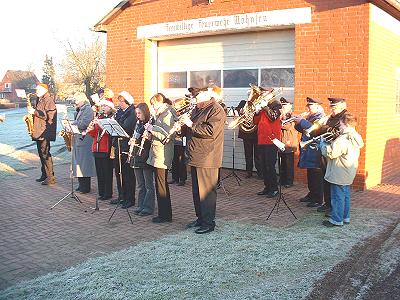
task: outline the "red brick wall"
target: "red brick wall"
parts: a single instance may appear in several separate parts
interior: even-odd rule
[[[107,27],[107,85],[116,91],[127,90],[134,96],[136,102],[144,101],[144,95],[148,93],[144,89],[145,85],[145,41],[136,39],[136,27],[149,24],[159,23],[221,15],[228,15],[261,11],[305,7],[312,6],[312,24],[296,25],[296,53],[295,114],[304,111],[305,96],[315,97],[324,101],[327,109],[327,98],[332,96],[343,97],[348,100],[349,110],[355,113],[359,120],[359,131],[365,139],[366,111],[366,106],[368,87],[368,30],[369,12],[367,1],[323,1],[311,0],[307,1],[295,0],[291,1],[225,0],[215,0],[212,5],[205,4],[209,1],[175,0],[145,1],[136,1],[113,20]],[[355,183],[356,187],[364,188],[365,162],[365,153],[363,149],[360,160],[360,169]],[[297,179],[304,181],[304,173],[298,172]]]

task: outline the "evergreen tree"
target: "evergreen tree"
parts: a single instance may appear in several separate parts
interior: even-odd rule
[[[55,71],[53,63],[52,57],[50,57],[46,54],[44,62],[43,70],[42,83],[44,83],[48,85],[49,86],[49,90],[51,93],[55,93],[57,92],[56,88],[55,79]]]

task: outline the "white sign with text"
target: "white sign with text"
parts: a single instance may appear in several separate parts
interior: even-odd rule
[[[266,27],[278,27],[293,26],[299,24],[311,23],[311,7],[298,8],[251,13],[223,16],[219,16],[171,22],[139,26],[137,29],[137,39],[145,38],[149,39],[154,38],[163,38],[179,36],[188,36],[201,33],[221,31],[242,30]]]

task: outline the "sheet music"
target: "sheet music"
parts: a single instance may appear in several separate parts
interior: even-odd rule
[[[72,132],[74,134],[82,134],[80,130],[78,129],[77,125],[73,125],[69,120],[65,119],[64,118],[61,122],[64,128],[67,132]]]
[[[109,134],[114,137],[124,137],[129,139],[130,137],[118,123],[115,119],[107,118],[105,119],[98,119],[98,124],[101,128],[106,130],[108,133]]]

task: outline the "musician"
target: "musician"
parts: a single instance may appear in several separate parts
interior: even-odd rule
[[[96,172],[94,158],[91,151],[93,140],[90,135],[85,135],[88,127],[94,117],[94,115],[88,100],[85,94],[81,92],[77,92],[74,96],[76,111],[74,115],[74,120],[71,124],[77,126],[82,133],[73,135],[72,143],[73,147],[72,156],[72,164],[73,176],[78,178],[79,187],[76,190],[83,194],[89,193],[91,189],[91,177],[96,177]]]
[[[112,101],[112,99],[114,96],[114,94],[112,90],[108,88],[102,89],[104,88],[100,88],[97,92],[97,93],[92,95],[89,100],[96,117],[99,114],[101,114],[101,101],[103,100],[107,100]]]
[[[255,114],[253,118],[253,123],[258,126],[258,142],[264,179],[264,189],[256,194],[259,195],[266,195],[267,198],[272,198],[278,196],[278,186],[275,166],[277,159],[277,148],[272,141],[275,138],[279,140],[281,139],[281,122],[280,117],[281,113],[280,110],[282,106],[279,100],[273,100],[264,107],[256,106]]]
[[[186,142],[187,126],[183,126],[175,133],[174,144],[174,155],[172,163],[172,181],[168,182],[170,185],[175,183],[179,186],[184,186],[187,179],[187,170],[185,162],[185,154]],[[178,117],[180,114],[178,111],[177,113]]]
[[[168,135],[174,126],[177,116],[175,109],[171,106],[172,102],[161,93],[157,93],[149,100],[155,117],[154,125],[146,123],[145,128],[151,135],[151,142],[152,142],[147,163],[153,167],[155,179],[155,184],[158,208],[158,216],[152,218],[152,222],[157,223],[172,222],[172,211],[169,187],[167,180],[168,170],[172,164],[174,147],[173,138],[164,144],[162,142]]]
[[[130,166],[128,160],[129,145],[128,144],[129,139],[121,137],[113,137],[113,147],[115,147],[116,159],[114,159],[114,165],[118,191],[119,195],[117,199],[112,200],[110,204],[117,204],[121,201],[123,201],[122,209],[126,209],[135,205],[135,197],[136,181],[134,171]],[[116,113],[115,119],[128,135],[132,137],[137,120],[134,104],[134,99],[126,90],[119,93],[118,99],[119,107]]]
[[[254,164],[257,171],[258,178],[262,178],[262,168],[257,139],[257,129],[252,132],[244,132],[240,125],[239,128],[238,138],[243,140],[244,151],[246,166],[246,178],[251,178],[253,173],[253,158],[254,160]],[[243,113],[243,108],[246,104],[246,100],[242,100],[236,108],[240,115],[244,114]]]
[[[301,202],[308,202],[307,207],[317,207],[321,205],[323,201],[323,172],[321,168],[321,153],[318,147],[312,145],[305,148],[300,148],[300,155],[298,165],[299,168],[307,170],[307,182],[309,191],[307,195],[299,200]],[[304,134],[304,130],[310,128],[315,121],[319,120],[325,116],[321,105],[322,101],[308,97],[307,96],[306,103],[307,113],[299,115],[295,120],[295,129],[302,134],[301,141],[309,141],[311,138]]]
[[[130,165],[134,170],[137,184],[138,198],[138,206],[134,211],[135,214],[142,216],[153,215],[155,204],[155,198],[154,179],[153,168],[146,163],[149,156],[151,142],[148,135],[146,136],[144,125],[150,121],[150,111],[148,105],[145,103],[139,103],[136,108],[137,123],[136,124],[134,134],[131,143],[135,143],[131,157]]]
[[[182,121],[188,126],[188,142],[186,152],[188,160],[188,164],[191,168],[193,201],[197,219],[187,225],[188,228],[199,227],[194,232],[198,234],[203,234],[213,231],[215,227],[215,220],[217,193],[216,191],[218,180],[218,171],[222,164],[224,135],[224,127],[226,115],[221,105],[217,101],[221,93],[221,89],[215,86],[212,91],[206,88],[196,89],[194,93],[197,105],[192,114],[191,118],[187,117]]]
[[[331,215],[329,221],[323,221],[323,225],[329,227],[341,226],[350,222],[350,187],[356,175],[360,150],[364,144],[362,138],[355,129],[356,123],[356,118],[351,114],[346,112],[339,117],[340,136],[332,142],[328,144],[322,138],[319,144],[323,155],[327,160],[327,166],[325,176],[325,180],[330,183],[331,197]],[[334,102],[338,100],[329,100]]]
[[[281,150],[278,154],[281,161],[280,178],[280,184],[287,188],[293,186],[294,176],[294,153],[297,149],[298,141],[296,128],[295,130],[294,126],[294,122],[289,122],[281,126],[283,127],[281,129],[282,137],[282,141],[285,145],[285,151],[281,152]],[[292,118],[292,104],[283,97],[281,97],[280,101],[282,105],[282,109],[281,120],[283,121]]]
[[[106,130],[101,128],[98,123],[98,119],[111,118],[116,110],[112,100],[101,100],[100,104],[102,113],[96,118],[93,121],[86,131],[93,138],[92,151],[95,160],[95,164],[97,177],[99,200],[106,200],[111,199],[113,191],[113,161],[110,157],[111,143],[111,137]]]
[[[40,183],[43,185],[55,185],[55,179],[53,169],[53,163],[50,151],[50,142],[56,140],[57,112],[54,98],[50,95],[48,86],[41,82],[36,88],[36,93],[38,97],[38,100],[35,108],[28,109],[28,113],[33,114],[33,123],[32,140],[36,141],[38,153],[41,163],[41,177],[35,180]]]
[[[346,100],[342,98],[328,98],[330,105],[330,110],[331,114],[330,115],[323,124],[320,129],[315,131],[313,135],[319,135],[327,132],[328,131],[340,132],[341,126],[340,122],[340,118],[347,112]],[[330,194],[331,192],[330,183],[324,179],[323,183],[324,193],[324,203],[322,206],[318,207],[317,211],[322,212],[326,212],[328,216],[331,208]],[[326,172],[327,159],[324,157],[322,157],[322,164],[323,174],[327,173]]]

